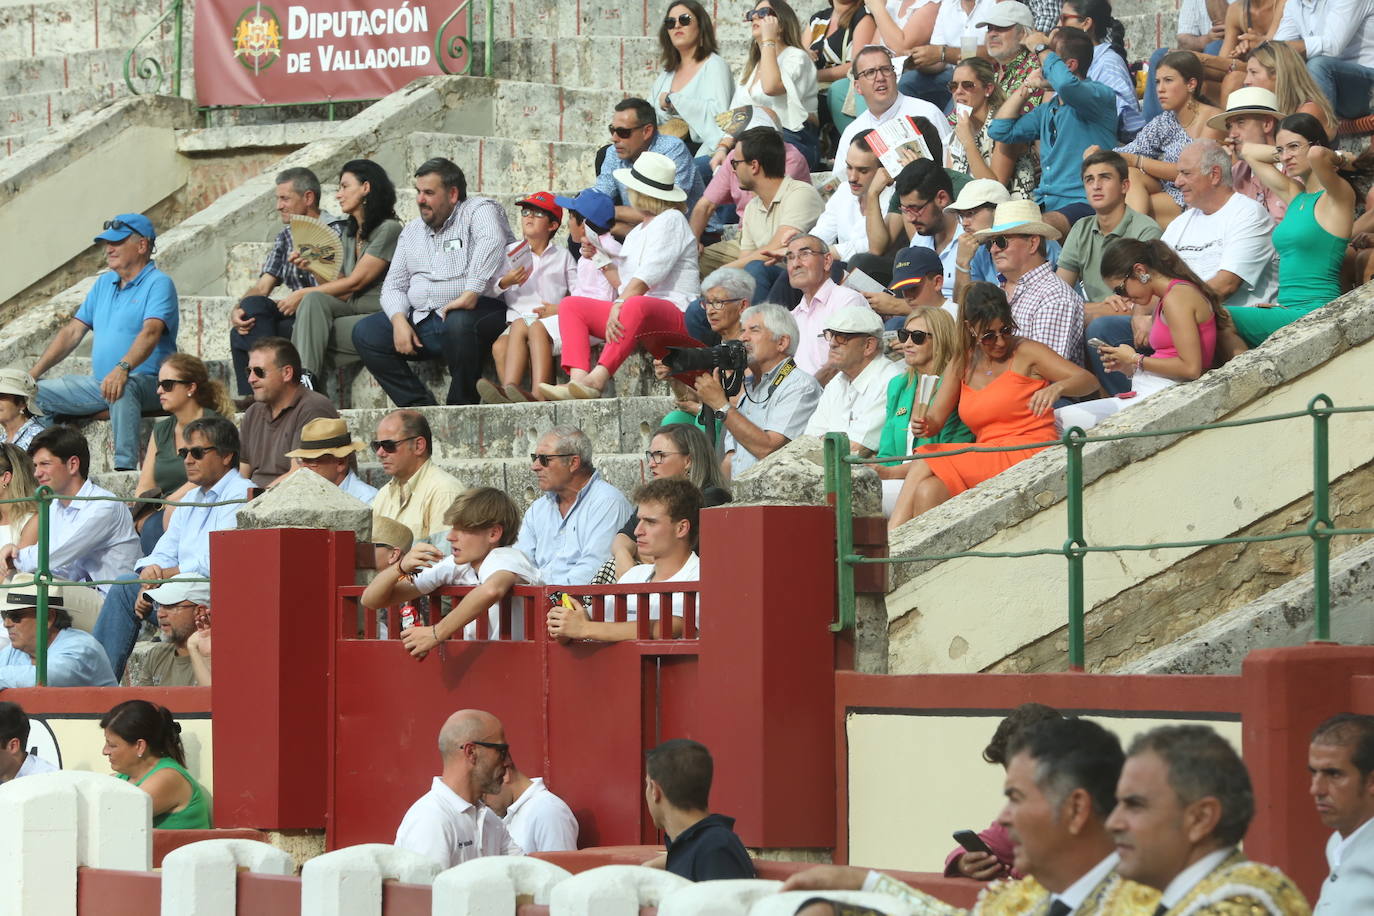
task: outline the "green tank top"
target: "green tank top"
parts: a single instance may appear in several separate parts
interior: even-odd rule
[[[1315,213],[1316,205],[1324,191],[1297,194],[1289,205],[1285,216],[1272,233],[1272,241],[1279,255],[1279,288],[1277,298],[1280,305],[1304,313],[1326,304],[1340,296],[1340,272],[1349,239],[1338,238],[1319,225]]]
[[[171,769],[180,774],[192,787],[191,799],[184,809],[153,817],[152,826],[157,829],[208,829],[212,827],[212,817],[206,793],[184,768],[168,757],[163,757],[136,785],[140,785],[155,772],[164,769]],[[116,774],[118,778],[128,781],[129,777],[124,774]]]

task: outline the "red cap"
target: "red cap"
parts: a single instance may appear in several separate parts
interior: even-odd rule
[[[517,202],[517,206],[528,206],[542,210],[550,214],[561,224],[563,220],[563,208],[556,203],[554,194],[547,191],[538,191]]]

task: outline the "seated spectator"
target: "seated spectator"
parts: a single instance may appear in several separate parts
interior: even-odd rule
[[[27,751],[30,732],[29,720],[21,705],[3,700],[0,704],[0,785],[18,778],[49,772],[55,772],[60,768]]]
[[[108,272],[100,275],[76,312],[29,370],[29,376],[38,381],[36,402],[40,412],[68,417],[87,417],[108,410],[114,439],[114,470],[135,470],[138,466],[138,433],[142,411],[156,409],[156,382],[158,367],[175,350],[179,319],[179,303],[174,283],[152,262],[156,235],[152,222],[140,214],[118,214],[93,241],[104,246]],[[66,359],[82,341],[88,331],[93,331],[92,375],[69,375],[43,381],[43,374]]]
[[[673,118],[681,121],[687,132],[681,139],[691,153],[704,152],[695,163],[700,173],[723,134],[715,116],[729,109],[735,83],[731,68],[720,54],[712,18],[697,0],[671,0],[658,33],[662,68],[648,96],[658,125],[666,127]]]
[[[0,541],[21,547],[26,546],[23,536],[27,525],[36,515],[36,502],[8,502],[32,497],[37,490],[33,462],[27,452],[11,443],[1,443],[0,448]],[[5,562],[0,560],[0,580],[10,573]],[[35,522],[31,527],[33,539],[37,537]]]
[[[1220,305],[1219,299],[1167,245],[1158,239],[1147,241],[1123,238],[1110,243],[1101,260],[1103,275],[1137,311],[1150,313],[1149,354],[1127,345],[1097,347],[1105,371],[1122,373],[1129,377],[1134,398],[1109,397],[1063,406],[1056,411],[1059,427],[1088,429],[1109,416],[1140,402],[1143,398],[1181,382],[1197,379],[1213,365],[1219,328],[1232,324],[1232,315]]]
[[[892,378],[887,387],[886,415],[876,456],[886,458],[912,455],[916,447],[933,442],[969,443],[974,441],[974,435],[956,415],[951,416],[934,438],[916,438],[911,431],[916,416],[915,400],[920,376],[927,375],[940,377],[959,348],[960,342],[956,321],[946,310],[938,306],[917,305],[907,317],[903,327],[897,330],[897,348],[903,353],[906,371]],[[891,462],[873,466],[881,482],[885,515],[892,512],[908,469],[908,462]],[[938,378],[935,391],[943,382],[943,378]]]
[[[322,417],[312,420],[301,429],[298,447],[285,456],[300,462],[301,467],[314,472],[362,502],[370,506],[377,497],[378,490],[361,480],[356,473],[356,455],[368,448],[366,443],[352,438],[344,419]]]
[[[828,432],[845,432],[849,437],[851,451],[863,457],[873,456],[879,445],[884,421],[885,394],[890,381],[901,373],[900,367],[884,355],[882,319],[871,309],[865,305],[842,308],[832,313],[825,322],[824,338],[829,348],[828,368],[833,370],[833,377],[827,382],[805,431],[806,435],[822,437]]]
[[[506,304],[491,294],[506,262],[505,250],[514,239],[503,207],[493,199],[468,196],[463,170],[446,158],[433,158],[421,164],[414,175],[419,217],[403,227],[381,293],[382,312],[366,316],[353,327],[353,344],[365,366],[398,407],[435,405],[435,397],[406,364],[411,361],[443,358],[451,374],[446,404],[477,404],[476,383],[492,344],[505,326]]]
[[[100,643],[88,633],[73,627],[72,618],[64,606],[62,586],[48,586],[48,629],[44,635],[47,645],[47,687],[105,687],[118,685],[109,660]],[[36,686],[36,659],[39,637],[37,621],[37,588],[22,588],[4,590],[4,607],[0,610],[8,645],[0,650],[0,689]],[[31,583],[32,578],[26,575],[13,581],[18,584]]]
[[[37,435],[30,448],[33,459],[33,476],[38,485],[50,487],[57,498],[51,504],[48,568],[55,576],[71,581],[116,579],[133,569],[140,545],[127,507],[113,499],[114,494],[88,480],[90,461],[89,445],[82,434],[70,426],[55,426]],[[26,573],[38,572],[38,544],[20,547],[18,539],[0,548],[0,564],[4,575],[16,570]],[[111,585],[98,585],[101,595],[110,594]],[[109,497],[101,500],[72,499],[78,497]]]
[[[1037,10],[1030,10],[1019,0],[1001,0],[982,7],[983,12],[977,24],[985,29],[984,41],[987,54],[993,65],[995,74],[1003,99],[1009,97],[1021,87],[1029,75],[1039,69],[1039,58],[1023,42],[1026,35],[1033,31],[1049,34],[1057,28],[1061,5],[1057,0],[1036,3]],[[1042,103],[1045,92],[1044,88],[1028,87],[1023,96],[1021,112],[1025,115]]]
[[[990,179],[971,180],[946,209],[954,213],[960,221],[961,232],[956,244],[955,294],[951,298],[957,301],[964,288],[972,281],[999,283],[999,275],[988,246],[984,245],[976,233],[993,225],[996,207],[1011,199],[1006,188],[998,182]],[[1059,249],[1057,242],[1049,241],[1046,250],[1052,252],[1051,261],[1056,261]],[[1003,2],[1019,2],[1019,0],[1003,0]]]
[[[752,40],[746,62],[730,103],[731,109],[751,105],[777,124],[785,140],[801,152],[812,170],[819,165],[819,134],[817,117],[818,87],[815,65],[807,52],[797,14],[785,0],[758,0],[744,16],[750,24]],[[711,164],[714,169],[736,140],[727,134],[719,142]]]
[[[1117,789],[1117,805],[1106,823],[1116,841],[1120,857],[1116,870],[1125,878],[1162,891],[1161,903],[1169,912],[1186,913],[1222,897],[1239,911],[1304,915],[1309,912],[1306,900],[1296,886],[1277,869],[1247,861],[1239,846],[1254,814],[1255,800],[1245,764],[1228,742],[1206,725],[1160,726],[1136,737],[1127,752]]]
[[[33,438],[44,428],[37,418],[43,414],[36,402],[37,385],[29,374],[19,369],[7,368],[0,370],[0,444],[8,443],[26,450]]]
[[[622,253],[624,264],[611,281],[618,294],[614,301],[569,297],[560,303],[558,315],[562,349],[562,363],[570,378],[568,385],[540,385],[546,399],[598,398],[619,366],[638,348],[642,336],[657,334],[687,336],[683,315],[690,300],[699,293],[697,246],[684,215],[685,192],[673,185],[673,162],[657,153],[647,152],[641,155],[632,169],[621,169],[616,178],[627,186],[628,198],[643,217],[626,237]],[[607,342],[594,369],[591,365],[591,338],[603,337]]]
[[[912,49],[908,55],[899,88],[903,94],[923,99],[943,110],[949,107],[951,97],[948,84],[956,64],[962,59],[975,56],[982,48],[986,28],[977,14],[990,4],[974,3],[971,8],[960,0],[941,0],[929,45]]]
[[[321,283],[312,274],[310,284],[295,291],[277,304],[278,311],[289,317],[289,322],[277,322],[277,336],[289,337],[299,353],[304,377],[321,373],[329,365],[339,367],[357,362],[359,358],[352,339],[353,328],[366,316],[380,312],[383,283],[394,255],[402,226],[395,212],[396,190],[383,167],[366,158],[347,161],[340,172],[337,200],[345,218],[334,223],[342,240],[342,257],[337,278]],[[293,264],[298,265],[300,260],[293,254]]]
[[[427,419],[420,411],[403,409],[387,413],[377,425],[374,439],[370,445],[388,479],[372,502],[374,523],[381,518],[392,518],[409,528],[415,540],[425,540],[443,530],[443,516],[454,501],[467,489],[459,480],[441,469],[433,461],[433,436]]]
[[[1117,114],[1117,135],[1127,141],[1140,131],[1145,122],[1140,110],[1136,95],[1135,82],[1125,61],[1125,50],[1120,38],[1114,39],[1113,34],[1124,37],[1124,27],[1114,18],[1109,0],[1062,0],[1058,26],[1082,29],[1094,42],[1093,58],[1086,73],[1086,78],[1109,86],[1114,91]]]
[[[881,315],[889,315],[884,324],[886,330],[897,331],[904,327],[906,320],[917,307],[928,306],[944,309],[952,318],[957,318],[958,306],[945,296],[943,290],[944,267],[939,258],[931,248],[911,247],[898,252],[894,264],[894,276],[889,286],[896,295],[881,293],[864,293],[870,306]]]
[[[188,446],[181,450],[189,482],[196,487],[182,498],[188,503],[230,503],[202,508],[191,504],[179,508],[152,552],[132,563],[138,579],[163,581],[181,573],[210,576],[210,532],[236,527],[240,505],[233,501],[247,500],[252,483],[238,473],[239,437],[232,423],[223,418],[203,417],[188,424],[184,432]],[[94,628],[94,636],[104,647],[116,676],[122,677],[125,664],[143,622],[153,608],[146,596],[147,588],[131,581],[110,586]]]
[[[1116,143],[1116,96],[1109,86],[1085,77],[1094,55],[1094,43],[1087,34],[1076,28],[1060,27],[1052,39],[1039,32],[1028,32],[1022,44],[1033,52],[1042,69],[1039,75],[1033,73],[1010,95],[994,115],[988,134],[996,141],[1029,144],[1038,140],[1040,145],[1041,178],[1034,199],[1047,212],[1046,219],[1062,238],[1074,222],[1092,213],[1084,195],[1079,174],[1083,150],[1094,145],[1105,149]],[[1055,92],[1054,98],[1024,114],[1029,92],[1048,87]]]
[[[712,272],[703,279],[701,288],[702,296],[690,306],[686,315],[686,322],[690,335],[707,346],[714,346],[726,340],[741,339],[741,318],[743,311],[751,305],[755,291],[755,282],[749,274],[739,268],[723,267]],[[656,361],[655,368],[660,378],[667,378],[667,366],[660,371],[661,361]]]
[[[1272,232],[1272,242],[1278,255],[1277,303],[1259,303],[1256,307],[1231,309],[1237,330],[1248,345],[1256,347],[1277,329],[1341,296],[1341,269],[1353,231],[1356,194],[1350,183],[1338,172],[1355,161],[1353,154],[1329,149],[1330,140],[1317,120],[1307,113],[1290,114],[1279,124],[1276,147],[1247,144],[1240,150],[1258,178],[1289,204],[1284,218]]]
[[[1281,116],[1286,113],[1307,113],[1318,119],[1330,136],[1335,136],[1340,126],[1330,98],[1312,77],[1304,63],[1302,56],[1289,41],[1264,41],[1252,50],[1245,66],[1244,87],[1262,88],[1273,92],[1278,101],[1277,110]]]
[[[876,32],[875,39],[884,50],[904,61],[907,55],[915,48],[929,43],[940,4],[932,2],[914,2],[910,0],[891,0],[887,3],[874,3],[868,10],[875,20]]]
[[[1332,830],[1325,846],[1325,855],[1330,871],[1316,905],[1317,914],[1361,912],[1374,904],[1374,857],[1368,855],[1374,832],[1365,828],[1374,816],[1374,716],[1339,712],[1319,724],[1312,734],[1307,764],[1311,779],[1309,791],[1323,825]],[[4,727],[0,723],[0,741],[4,740]]]
[[[1054,270],[1047,257],[1047,242],[1061,238],[1058,230],[1042,219],[1038,208],[1031,201],[1011,200],[997,206],[992,226],[979,232],[979,237],[989,246],[1013,315],[1013,327],[1027,338],[1046,345],[1068,361],[1082,364],[1083,300]]]
[[[963,60],[955,69],[950,85],[956,109],[954,135],[946,148],[945,166],[976,178],[995,180],[1020,197],[1032,196],[1039,176],[1039,164],[1034,150],[1023,144],[1011,144],[994,141],[988,132],[992,113],[1000,108],[1004,97],[993,66],[989,61],[976,57]]]
[[[953,133],[940,108],[923,99],[898,92],[898,76],[891,51],[881,45],[868,45],[855,53],[851,67],[851,75],[857,95],[863,100],[865,107],[840,134],[836,147],[836,151],[847,151],[860,135],[899,117],[922,117],[937,128],[942,140],[947,140]],[[842,181],[847,180],[845,159],[837,153],[832,173],[833,177]],[[938,7],[938,3],[928,0],[929,6]],[[878,8],[875,2],[869,11]],[[917,18],[923,14],[917,10]]]
[[[162,585],[149,589],[145,594],[154,607],[160,635],[159,641],[147,644],[147,650],[136,652],[129,658],[122,681],[124,687],[177,687],[210,685],[208,656],[192,655],[187,642],[201,630],[200,621],[208,621],[210,590],[208,582],[181,580],[204,578],[196,574],[183,573],[175,576]]]
[[[170,416],[155,421],[145,454],[135,492],[141,497],[163,498],[176,501],[191,488],[186,479],[184,463],[178,451],[185,446],[184,429],[187,424],[203,416],[233,419],[234,405],[221,383],[211,380],[205,363],[196,356],[178,352],[169,356],[158,371],[158,399],[161,406]],[[132,507],[144,554],[151,551],[176,507],[134,503]]]
[[[857,290],[837,285],[831,278],[833,257],[825,243],[813,235],[805,235],[792,239],[787,246],[786,261],[790,286],[801,293],[801,302],[790,312],[797,325],[797,345],[793,353],[796,364],[802,371],[814,376],[823,384],[834,374],[827,370],[829,348],[823,336],[827,321],[840,310],[849,307],[869,308],[864,298]]]
[[[717,376],[704,374],[698,376],[695,386],[702,403],[723,425],[725,433],[722,442],[726,477],[735,477],[803,433],[821,395],[821,387],[811,374],[801,369],[795,359],[800,333],[794,316],[781,306],[772,303],[751,306],[741,315],[742,337],[748,357],[749,374],[734,405],[727,398]]]
[[[680,738],[666,741],[646,753],[645,797],[653,823],[665,834],[666,855],[645,864],[664,869],[692,881],[755,878],[756,871],[745,848],[733,830],[734,818],[709,812],[709,797],[713,776],[713,761],[708,749],[698,742]]]
[[[484,711],[467,709],[453,713],[441,729],[437,741],[443,769],[442,775],[435,777],[431,789],[411,806],[398,827],[394,845],[431,858],[443,869],[484,856],[521,855],[524,851],[514,842],[499,816],[482,804],[482,796],[499,791],[509,760],[509,746],[505,741],[503,726],[496,717]]]
[[[631,568],[617,579],[617,584],[672,582],[697,582],[700,578],[699,558],[696,552],[702,494],[692,482],[682,477],[655,479],[637,489],[633,495],[639,522],[635,531],[636,546],[641,556],[653,559]],[[583,639],[602,642],[618,642],[638,639],[637,617],[639,597],[632,595],[626,599],[627,617],[625,622],[615,622],[614,598],[603,599],[605,621],[591,621],[586,609],[578,602],[576,609],[557,604],[549,610],[546,623],[549,636],[563,641]],[[650,638],[665,638],[661,610],[662,595],[653,593],[647,597]],[[683,593],[671,593],[670,627],[673,638],[682,636],[684,607]],[[698,602],[696,609],[699,621],[702,608]]]
[[[1336,115],[1341,118],[1356,119],[1369,115],[1371,92],[1374,88],[1374,4],[1369,0],[1311,0],[1285,4],[1281,22],[1274,36],[1276,42],[1286,43],[1306,59],[1307,69],[1325,98],[1329,99]]]
[[[1217,9],[1217,3],[1210,4],[1205,0],[1182,0],[1178,9],[1177,31],[1172,47],[1159,48],[1153,51],[1147,63],[1146,89],[1141,100],[1142,115],[1147,122],[1163,112],[1157,95],[1147,91],[1155,84],[1156,68],[1165,55],[1174,50],[1190,51],[1202,55],[1210,82],[1216,79],[1209,64],[1213,58],[1221,52],[1228,25],[1229,8]],[[1222,68],[1230,67],[1233,71],[1236,64],[1233,57]],[[1213,18],[1214,8],[1218,13],[1218,18]]]
[[[943,376],[962,383],[942,385],[925,417],[912,423],[914,434],[920,437],[936,436],[955,411],[974,433],[977,446],[1026,446],[1020,450],[1005,452],[969,452],[940,458],[939,452],[964,447],[958,444],[931,443],[916,449],[925,458],[911,463],[888,526],[893,528],[1039,452],[1055,437],[1052,407],[1061,396],[1083,396],[1097,389],[1096,378],[1040,342],[1017,335],[1018,326],[1004,292],[991,284],[971,283],[963,304],[964,323],[969,333],[967,349],[955,355]]]
[[[860,131],[836,158],[844,163],[845,183],[831,194],[811,232],[826,243],[840,260],[849,261],[870,250],[865,217],[866,207],[877,205],[884,214],[894,190],[890,187],[881,190],[876,200],[869,200],[867,191],[881,165],[866,140],[871,131]],[[890,261],[885,275],[880,271],[869,274],[881,284],[890,278]],[[857,265],[869,273],[870,265]],[[873,258],[878,265],[884,264],[882,259]]]
[[[514,546],[520,527],[519,509],[507,494],[490,487],[477,487],[464,492],[448,509],[443,519],[450,528],[447,538],[450,549],[447,555],[427,542],[416,543],[398,563],[380,570],[361,597],[362,606],[372,609],[388,607],[448,586],[475,586],[445,617],[428,622],[418,622],[399,634],[408,652],[420,659],[437,648],[443,656],[443,643],[452,638],[477,639],[476,619],[488,612],[488,634],[491,639],[499,638],[500,604],[515,585],[541,585],[539,574],[526,555]],[[512,639],[524,639],[523,614],[512,614]]]
[[[1127,200],[1133,210],[1166,225],[1184,208],[1182,194],[1174,182],[1179,154],[1193,140],[1204,137],[1222,140],[1222,133],[1211,126],[1210,119],[1220,113],[1203,94],[1203,75],[1201,63],[1191,51],[1175,51],[1165,56],[1159,64],[1155,89],[1163,109],[1162,113],[1147,123],[1134,140],[1115,149],[1125,157],[1132,168]],[[1096,148],[1089,148],[1088,154],[1098,152]]]
[[[899,237],[898,226],[905,221],[912,230],[910,246],[931,248],[938,256],[944,268],[942,291],[945,298],[953,298],[957,241],[962,232],[957,214],[945,208],[954,201],[955,191],[947,171],[931,160],[920,160],[910,164],[899,173],[896,183],[896,196],[899,202],[900,214],[895,225],[890,214],[888,218],[889,235]]]
[[[116,705],[99,721],[105,735],[104,753],[117,777],[141,789],[151,797],[152,825],[154,829],[209,829],[213,826],[211,797],[186,770],[186,759],[180,735],[180,726],[167,708],[136,698]]]
[[[409,528],[393,519],[374,516],[372,524],[372,543],[374,551],[374,569],[380,571],[396,564],[411,550],[415,539]],[[383,608],[377,610],[377,639],[385,639],[389,637],[387,611]]]
[[[731,501],[727,480],[706,435],[694,427],[679,423],[659,427],[653,434],[645,457],[649,474],[652,479],[682,478],[690,481],[701,492],[703,508],[721,505]],[[635,533],[640,522],[636,511],[613,539],[611,560],[616,578],[625,574],[632,567],[646,561],[639,556]]]
[[[338,418],[338,410],[326,396],[302,385],[300,356],[291,342],[283,338],[268,337],[256,340],[249,352],[249,375],[255,403],[244,412],[240,427],[243,459],[238,472],[261,490],[270,487],[294,467],[285,453],[297,446],[302,428],[310,421],[320,417]]]
[[[818,93],[817,114],[821,131],[833,137],[853,121],[855,111],[860,103],[852,94],[853,85],[850,79],[854,52],[867,46],[875,39],[875,22],[862,0],[831,0],[830,5],[811,15],[806,27],[806,35],[812,39],[808,49],[817,69]],[[844,111],[848,100],[851,113]]]
[[[546,787],[542,778],[529,778],[510,760],[505,770],[500,789],[483,796],[482,802],[501,818],[514,841],[526,854],[576,850],[579,826],[575,816],[567,804]]]
[[[580,257],[576,264],[576,278],[569,295],[600,300],[614,300],[617,291],[607,278],[607,271],[618,271],[623,267],[622,244],[609,232],[614,219],[614,206],[609,197],[594,189],[588,189],[579,193],[575,198],[555,197],[555,202],[569,213],[569,234],[571,241],[580,247]],[[525,392],[507,387],[505,393],[509,400],[518,402],[525,397]],[[536,400],[543,400],[544,394],[536,387],[529,396]]]
[[[593,444],[582,430],[570,427],[555,427],[542,436],[530,458],[538,489],[542,491],[525,512],[515,547],[528,557],[538,570],[540,582],[558,585],[581,585],[589,583],[610,553],[613,537],[631,515],[632,507],[621,492],[603,478],[593,465]]]
[[[683,193],[689,212],[704,191],[704,182],[686,145],[680,139],[660,133],[652,105],[647,100],[630,97],[617,103],[609,127],[613,147],[604,158],[593,188],[611,198],[615,205],[615,222],[611,230],[617,238],[623,238],[644,220],[644,215],[630,197],[630,191],[634,186],[625,179],[631,174],[644,174],[644,166],[639,159],[646,151],[670,160],[672,176],[672,184]]]
[[[1237,194],[1254,199],[1265,207],[1275,222],[1281,221],[1286,213],[1287,202],[1260,182],[1239,151],[1247,142],[1276,147],[1275,137],[1279,122],[1282,118],[1275,95],[1271,90],[1257,87],[1246,87],[1229,94],[1225,113],[1211,118],[1209,124],[1212,128],[1225,130],[1227,136],[1222,144],[1235,159],[1232,169],[1233,187]]]
[[[231,312],[230,348],[239,395],[245,398],[251,394],[247,369],[249,348],[260,337],[291,337],[294,320],[292,313],[283,313],[269,295],[282,284],[292,293],[314,286],[317,277],[298,265],[290,224],[292,217],[303,216],[322,221],[336,232],[341,232],[341,223],[331,215],[321,213],[321,186],[318,177],[308,168],[292,167],[276,175],[275,209],[283,225],[262,268],[260,276]]]
[[[739,160],[740,151],[737,142],[727,152],[722,148],[716,157],[708,161],[705,167],[711,174],[702,196],[690,212],[689,221],[694,237],[707,242],[718,238],[719,229],[713,216],[724,222],[739,222],[754,194],[742,188],[735,165]],[[788,178],[809,182],[811,177],[809,166],[803,154],[790,143],[785,143],[785,173]],[[719,164],[713,164],[716,158],[720,160]],[[734,211],[731,219],[730,207]]]
[[[493,345],[493,354],[501,383],[499,387],[485,379],[478,379],[477,387],[483,403],[506,403],[512,401],[508,391],[517,391],[519,401],[530,400],[519,389],[529,365],[532,391],[538,391],[540,385],[554,380],[554,357],[559,351],[557,308],[559,302],[572,293],[577,274],[574,259],[566,247],[551,242],[563,220],[563,210],[552,193],[540,190],[519,202],[522,234],[530,254],[531,264],[514,267],[497,282],[508,304],[507,320],[511,323]]]

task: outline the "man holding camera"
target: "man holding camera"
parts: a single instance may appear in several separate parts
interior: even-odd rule
[[[741,335],[751,372],[735,404],[731,404],[720,383],[718,371],[698,376],[695,387],[705,409],[713,411],[725,429],[723,469],[728,476],[737,476],[803,432],[820,398],[821,388],[812,375],[798,370],[794,358],[798,341],[797,325],[790,312],[775,303],[750,306],[741,314]]]

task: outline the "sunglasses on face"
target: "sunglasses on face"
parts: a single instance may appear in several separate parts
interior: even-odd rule
[[[933,336],[929,332],[922,330],[909,330],[905,328],[900,328],[896,330],[897,339],[901,342],[911,342],[917,345],[922,345]]]
[[[1012,240],[1026,237],[1015,235],[999,235],[989,240],[988,244],[992,247],[1002,249],[1008,248]]]
[[[646,125],[638,125],[632,128],[622,127],[618,127],[614,125],[608,125],[608,129],[611,134],[620,139],[628,139],[638,130]]]
[[[1015,328],[1002,327],[1004,328],[989,330],[977,335],[977,339],[980,343],[989,344],[1000,338],[1005,340],[1009,340],[1017,333]]]
[[[539,217],[547,219],[553,215],[541,209],[530,207],[522,207],[520,211],[522,217]]]
[[[775,12],[770,7],[760,7],[745,14],[744,21],[751,22],[756,19],[775,16]]]
[[[1125,279],[1122,282],[1113,287],[1114,294],[1121,297],[1126,297],[1126,292]]]
[[[866,336],[860,333],[842,332],[826,329],[820,336],[828,343],[833,343],[844,344],[852,340]]]
[[[275,371],[275,367],[271,369],[260,366],[250,366],[248,369],[249,374],[254,377],[260,379],[264,379],[269,371]]]
[[[157,387],[164,392],[170,392],[174,389],[176,385],[189,385],[193,383],[189,380],[177,379],[172,379],[160,379],[157,383]]]
[[[220,450],[212,446],[196,446],[194,447],[183,447],[177,450],[177,453],[184,462],[188,455],[193,459],[197,461],[202,460],[209,452],[217,452]]]
[[[977,82],[966,80],[961,81],[955,80],[951,80],[947,85],[948,91],[952,93],[962,89],[970,92],[980,87]]]
[[[573,453],[552,453],[548,454],[542,453],[531,453],[530,458],[532,463],[537,463],[542,467],[547,468],[553,458],[564,458],[573,457]]]
[[[6,610],[0,612],[0,616],[11,623],[18,624],[23,620],[31,616],[36,616],[36,609],[28,608],[24,609]]]
[[[902,213],[909,216],[917,216],[929,206],[932,201],[926,201],[921,203],[913,205],[900,204],[899,207]]]
[[[509,743],[499,743],[473,740],[467,743],[497,751],[503,758],[507,756],[509,752]]]
[[[665,17],[664,22],[664,27],[671,30],[674,26],[683,27],[690,25],[693,21],[693,16],[689,13],[683,13],[676,17],[670,16]]]
[[[413,436],[400,439],[371,440],[370,446],[374,452],[379,450],[389,454],[394,453],[401,443],[414,440],[417,436]]]

